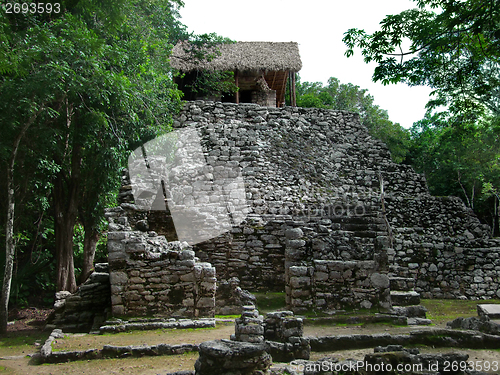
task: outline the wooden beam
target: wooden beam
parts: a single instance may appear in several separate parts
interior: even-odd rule
[[[296,99],[296,73],[293,71],[291,71],[291,98],[292,96],[291,104],[294,108],[295,107],[297,106]]]
[[[272,80],[271,88],[274,89],[275,85],[275,81],[277,73],[278,72],[274,71],[273,82]]]
[[[277,103],[277,106],[281,107],[281,103],[282,105],[285,101],[286,93],[286,84],[288,80],[287,79],[287,71],[284,71],[282,77],[283,75],[283,80],[281,90],[281,94],[279,100],[280,103]],[[278,102],[278,97],[277,100]]]

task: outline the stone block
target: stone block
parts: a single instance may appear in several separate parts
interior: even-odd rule
[[[214,307],[215,307],[215,298],[205,297],[203,297],[199,299],[196,305],[197,308]]]
[[[125,307],[122,305],[113,305],[112,308],[112,315],[116,317],[117,316],[121,316],[125,315]]]
[[[290,286],[295,289],[298,289],[304,287],[309,287],[311,284],[311,278],[306,276],[301,276],[303,277],[291,277],[290,280]]]
[[[112,272],[114,271],[110,272],[110,283],[113,285],[126,285],[128,282],[128,277],[126,273],[124,272]]]
[[[303,237],[303,231],[299,228],[292,228],[294,229],[289,229],[285,230],[285,237],[290,240],[295,240],[299,238]]]
[[[145,279],[144,279],[140,277],[132,277],[129,279],[129,283],[132,284],[141,284],[145,283]]]
[[[308,267],[302,266],[293,266],[289,268],[289,272],[290,276],[306,276],[308,273]]]
[[[390,280],[389,278],[386,274],[374,273],[370,276],[371,285],[372,284],[374,288],[381,289],[385,289],[390,287]]]
[[[478,304],[477,306],[477,310],[478,316],[487,316],[491,319],[500,319],[500,304]]]
[[[194,272],[191,272],[180,276],[180,280],[186,282],[193,282],[195,281],[195,277]]]
[[[329,276],[329,274],[325,272],[316,272],[314,275],[315,281],[318,282],[322,282],[328,280]]]

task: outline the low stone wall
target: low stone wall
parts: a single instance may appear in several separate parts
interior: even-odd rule
[[[203,317],[213,317],[215,308],[215,295],[216,285],[215,268],[208,263],[198,261],[193,250],[187,243],[167,242],[164,236],[159,236],[154,232],[133,231],[127,225],[127,218],[123,216],[123,210],[119,208],[108,212],[108,218],[111,222],[111,228],[120,230],[108,232],[108,244],[111,291],[112,312],[113,316],[132,316]]]
[[[40,350],[40,354],[37,359],[39,363],[63,363],[80,360],[88,360],[112,358],[137,357],[150,356],[173,355],[177,355],[189,352],[198,352],[199,346],[195,344],[187,344],[171,345],[165,344],[151,345],[135,345],[123,346],[105,345],[101,350],[96,348],[78,351],[64,351],[52,352],[52,342],[58,338],[63,338],[64,336],[61,329],[54,329]]]
[[[388,276],[375,272],[375,262],[371,261],[332,261],[314,260],[312,267],[300,266],[291,266],[288,272],[290,277],[289,286],[290,305],[293,311],[297,313],[310,309],[321,310],[331,310],[350,308],[364,308],[368,309],[375,307],[385,311],[391,308],[389,281]]]
[[[432,347],[450,347],[478,349],[497,349],[500,344],[500,336],[486,334],[475,331],[466,331],[447,329],[427,329],[410,332],[410,334],[393,335],[385,333],[377,334],[343,335],[315,337],[308,337],[311,346],[311,350],[315,352],[327,352],[343,350],[370,348],[378,346],[397,345],[407,346],[420,345],[424,345]]]
[[[95,270],[89,277],[84,284],[80,285],[76,292],[72,294],[64,291],[56,293],[56,300],[54,305],[55,315],[53,320],[44,329],[51,330],[58,328],[67,332],[87,332],[91,331],[98,332],[100,326],[106,319],[111,312],[109,272],[108,264],[104,263],[99,263],[95,265]]]
[[[256,344],[226,340],[216,340],[212,341],[204,342],[199,346],[199,357],[195,364],[195,374],[200,375],[262,375],[267,374],[272,362],[271,355],[266,352],[265,347],[261,344]]]

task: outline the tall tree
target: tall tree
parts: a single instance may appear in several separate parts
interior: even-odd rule
[[[29,18],[26,14],[6,15],[4,11],[0,16],[0,47],[4,53],[0,59],[0,85],[1,119],[12,139],[9,150],[3,149],[2,155],[10,155],[9,170],[13,170],[17,148],[29,126],[36,129],[37,138],[29,143],[46,162],[40,164],[50,166],[58,267],[57,290],[74,290],[76,286],[73,261],[73,232],[85,187],[84,180],[85,172],[92,168],[110,171],[125,158],[127,149],[132,148],[168,129],[172,114],[180,104],[179,95],[172,82],[167,61],[171,45],[165,37],[177,3],[165,0],[149,1],[118,1],[62,2],[60,14],[40,15]],[[1,328],[6,327],[7,305],[9,298],[9,282],[13,250],[12,229],[14,203],[9,203],[6,249],[7,261],[4,284]],[[8,184],[8,197],[13,199],[13,182]],[[110,187],[101,180],[94,182],[103,188]]]
[[[381,21],[379,31],[369,34],[359,29],[351,29],[346,32],[343,40],[348,48],[346,52],[347,57],[353,55],[355,46],[361,48],[365,62],[377,62],[373,77],[374,81],[380,81],[384,84],[402,82],[412,85],[426,85],[434,89],[433,98],[428,104],[429,109],[447,106],[452,114],[467,123],[486,113],[500,114],[500,0],[415,0],[417,8],[404,11],[396,15],[389,15]]]
[[[412,164],[417,171],[425,174],[432,194],[437,195],[454,195],[462,197],[466,205],[475,211],[481,219],[491,225],[493,235],[499,235],[498,230],[498,199],[496,187],[500,186],[500,149],[498,145],[500,141],[499,117],[489,117],[473,123],[456,125],[450,124],[450,120],[439,114],[432,114],[428,113],[424,119],[415,123],[411,130],[411,138],[410,149],[406,162]]]

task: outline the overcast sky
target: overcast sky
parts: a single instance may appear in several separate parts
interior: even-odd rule
[[[409,87],[403,84],[386,86],[371,81],[374,65],[365,64],[359,50],[350,59],[343,56],[346,48],[342,41],[344,32],[351,28],[361,28],[370,33],[378,29],[379,22],[388,14],[396,14],[404,10],[415,7],[415,2],[407,0],[300,0],[254,0],[246,1],[224,0],[185,0],[185,6],[180,10],[182,22],[192,31],[198,34],[214,32],[222,36],[239,41],[251,41],[298,42],[303,66],[299,74],[302,81],[322,82],[326,83],[329,77],[336,77],[343,83],[351,83],[365,89],[375,98],[375,104],[388,111],[390,119],[409,129],[414,122],[423,118],[430,91],[427,87]]]

